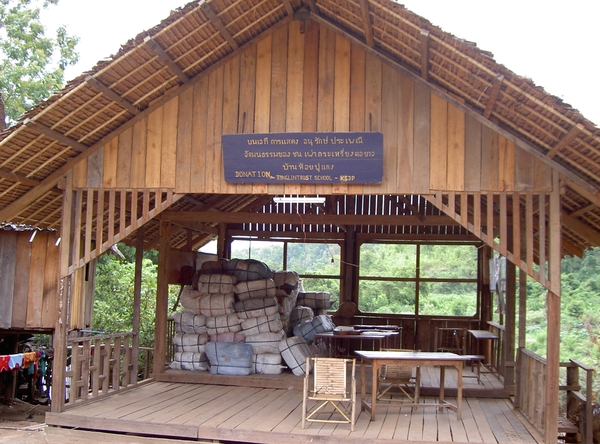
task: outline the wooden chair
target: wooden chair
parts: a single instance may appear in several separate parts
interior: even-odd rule
[[[313,384],[311,389],[309,384],[310,374],[305,375],[303,395],[302,429],[304,429],[306,421],[317,422],[342,423],[350,423],[353,432],[356,415],[356,381],[355,377],[356,359],[325,358],[321,357],[307,357],[307,369],[312,362],[313,374]],[[347,364],[351,364],[350,379],[348,380]],[[325,409],[329,404],[333,409]],[[309,401],[317,401],[312,403]]]
[[[420,366],[392,365],[387,364],[381,367],[378,377],[377,400],[386,400],[392,402],[406,402],[407,398],[412,403],[419,403],[420,387]],[[395,397],[390,390],[395,387],[400,391],[401,398]],[[415,350],[409,349],[386,349],[386,351],[412,352]],[[389,397],[383,398],[388,393]]]
[[[437,352],[450,352],[462,355],[466,353],[466,348],[467,328],[458,328],[454,327],[448,328],[438,328],[436,330],[434,344],[434,350]]]

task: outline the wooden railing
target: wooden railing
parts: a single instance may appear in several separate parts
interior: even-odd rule
[[[520,348],[517,354],[517,378],[514,403],[537,429],[544,431],[545,384],[546,374],[546,359],[526,349]]]
[[[68,340],[68,353],[67,370],[65,374],[68,390],[67,401],[70,406],[82,401],[107,395],[137,384],[137,373],[138,365],[133,363],[133,332],[120,334],[80,337]]]
[[[593,369],[572,359],[568,362],[559,365],[566,369],[566,384],[559,387],[560,390],[566,392],[566,396],[560,397],[559,411],[565,413],[558,419],[559,423],[559,432],[569,435],[577,441],[589,444],[593,442],[592,425],[593,421],[592,408],[592,400],[587,398],[592,396],[592,387]],[[519,349],[517,359],[517,382],[514,403],[536,428],[544,431],[545,403],[546,359],[526,349]],[[580,369],[585,372],[585,393],[581,392],[580,377]],[[574,424],[572,420],[576,415],[578,420]]]
[[[558,388],[566,393],[564,417],[559,418],[559,431],[561,429],[560,424],[563,423],[565,428],[575,426],[576,430],[571,429],[563,431],[577,440],[588,444],[592,444],[593,440],[593,401],[592,397],[593,393],[592,386],[594,369],[573,359],[560,365],[566,369],[565,385]],[[585,390],[582,394],[582,386],[580,382],[580,372],[584,372],[585,382]]]

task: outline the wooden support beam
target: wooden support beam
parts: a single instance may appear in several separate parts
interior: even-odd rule
[[[546,370],[544,420],[544,436],[546,444],[555,442],[558,435],[559,395],[560,352],[561,276],[561,216],[562,218],[558,174],[553,171],[553,191],[549,194],[548,253],[548,275],[550,283],[547,299],[547,348],[546,355],[547,363]]]
[[[368,0],[360,0],[361,12],[362,13],[363,27],[365,38],[366,43],[369,47],[374,48],[374,44],[373,29],[370,15],[370,11],[369,7]]]
[[[587,225],[579,220],[569,215],[564,211],[561,212],[562,218],[562,222],[564,226],[577,233],[581,236],[585,238],[590,244],[595,245],[600,245],[600,233],[591,227]]]
[[[70,171],[65,177],[65,191],[63,195],[60,251],[59,256],[59,266],[60,274],[57,278],[59,297],[58,311],[53,338],[54,359],[53,364],[53,380],[51,388],[52,399],[51,408],[52,413],[62,413],[65,408],[65,375],[67,360],[67,352],[68,312],[70,306],[72,283],[73,276],[68,275],[69,260],[71,245],[73,202],[73,175]]]
[[[167,268],[171,237],[171,224],[167,222],[161,222],[160,227],[160,240],[158,260],[157,293],[156,300],[155,323],[154,353],[153,360],[153,373],[165,373],[166,357],[167,324],[168,310],[168,275]]]
[[[144,41],[152,50],[159,58],[166,65],[173,71],[182,83],[187,83],[190,79],[165,51],[161,48],[159,44],[152,39],[151,37],[147,36]]]
[[[291,0],[282,0],[288,16],[293,16],[294,12],[293,7],[291,3]]]
[[[190,222],[180,222],[173,224],[183,228],[184,228],[192,232],[197,232],[210,234],[214,235],[218,235],[218,228],[216,227],[201,223],[189,221]]]
[[[214,12],[211,8],[209,3],[204,2],[201,6],[201,9],[208,18],[212,24],[216,27],[219,32],[228,43],[233,50],[237,50],[239,47],[221,20]]]
[[[576,192],[580,194],[587,199],[590,203],[600,207],[600,192],[592,192],[578,184],[569,179],[565,178],[561,178],[568,187],[573,189]]]
[[[137,364],[139,353],[139,335],[140,329],[141,307],[142,268],[143,258],[144,231],[144,227],[140,227],[136,234],[136,244],[134,284],[134,302],[132,324],[133,339],[132,362]],[[137,371],[132,372],[130,383],[135,385],[137,382]]]
[[[30,186],[34,187],[39,185],[40,183],[39,181],[33,180],[21,175],[16,174],[8,171],[0,170],[0,178],[6,179],[23,184],[24,185]]]
[[[583,215],[599,207],[596,204],[592,203],[575,211],[570,214],[573,217],[578,217]]]
[[[306,214],[301,217],[297,214],[272,214],[237,212],[202,212],[190,211],[186,212],[164,211],[160,216],[162,220],[176,223],[190,221],[201,222],[234,223],[265,223],[298,225],[302,224],[309,225],[313,224],[354,225],[381,225],[404,226],[412,225],[455,226],[460,225],[449,216],[427,216],[423,222],[418,216],[388,216],[366,215],[322,215]]]
[[[319,14],[319,10],[315,0],[305,0],[305,3],[309,8],[312,13]]]
[[[565,147],[576,137],[584,131],[583,124],[578,123],[570,129],[550,150],[546,155],[550,158],[554,157],[559,151]]]
[[[36,130],[36,131],[60,142],[68,146],[71,146],[76,152],[80,153],[86,151],[89,147],[76,141],[47,126],[33,120],[27,117],[24,122],[25,125]]]
[[[98,91],[102,93],[123,108],[127,110],[131,113],[135,115],[139,114],[140,110],[138,108],[115,92],[98,80],[91,76],[87,76],[85,80],[89,85]]]
[[[490,96],[486,105],[485,109],[483,113],[483,117],[487,119],[490,117],[498,97],[504,78],[503,74],[498,74],[492,82],[492,89],[490,93]]]
[[[421,63],[421,77],[426,80],[428,79],[429,65],[429,50],[430,42],[429,31],[425,29],[422,29],[419,37],[420,41]]]

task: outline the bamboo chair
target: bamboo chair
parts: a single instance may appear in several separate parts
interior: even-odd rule
[[[406,402],[407,398],[411,402],[415,404],[419,402],[420,390],[420,366],[392,365],[388,364],[381,367],[378,376],[377,400],[386,400],[392,402]],[[394,397],[390,390],[395,387],[400,391],[401,398]],[[384,351],[415,352],[411,349],[387,349]],[[389,397],[383,398],[388,393]]]
[[[312,363],[313,373],[313,386],[309,390],[309,372],[305,375],[303,395],[302,429],[305,429],[305,421],[329,423],[350,423],[353,432],[356,415],[356,381],[355,377],[356,359],[325,358],[321,357],[307,357],[307,369]],[[350,381],[348,381],[347,363],[351,363]],[[333,410],[329,409],[325,410],[326,405],[332,406]],[[309,401],[316,401],[316,403],[309,403]]]

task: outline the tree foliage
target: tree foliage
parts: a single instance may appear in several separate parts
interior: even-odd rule
[[[62,87],[64,82],[64,69],[69,65],[75,64],[79,58],[76,48],[79,38],[68,35],[64,26],[57,29],[55,37],[48,36],[47,31],[40,19],[40,10],[57,4],[58,0],[0,0],[0,130],[13,123],[32,106],[47,98]]]
[[[94,312],[92,329],[106,333],[119,333],[132,331],[134,301],[135,249],[119,244],[119,249],[126,258],[121,259],[111,254],[103,254],[99,259],[96,274],[96,283],[94,299]],[[148,251],[143,254],[142,273],[139,344],[143,347],[152,347],[154,339],[157,280],[157,251]],[[170,308],[174,303],[174,297],[170,294]]]

